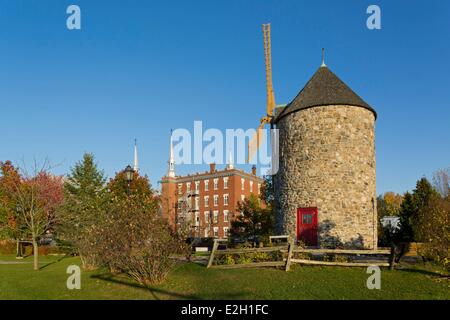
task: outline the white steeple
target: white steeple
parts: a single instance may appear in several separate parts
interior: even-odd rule
[[[168,164],[169,164],[168,173],[168,177],[175,177],[175,166],[173,150],[172,137],[172,133],[171,131],[170,140],[170,154]]]
[[[139,171],[138,160],[137,143],[137,139],[135,139],[134,150],[134,166],[133,168],[135,172],[138,172]]]
[[[231,170],[234,168],[233,161],[232,153],[230,149],[229,153],[229,157],[228,162],[226,168],[226,169]]]

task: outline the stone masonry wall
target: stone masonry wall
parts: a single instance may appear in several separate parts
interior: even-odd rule
[[[318,221],[319,243],[320,247],[331,247],[340,246],[358,248],[376,248],[377,238],[375,145],[374,128],[375,118],[373,112],[361,107],[337,105],[310,108],[290,114],[280,120],[276,125],[279,130],[280,162],[279,170],[275,178],[276,210],[276,220],[278,232],[291,234],[296,239],[297,207],[318,207]]]

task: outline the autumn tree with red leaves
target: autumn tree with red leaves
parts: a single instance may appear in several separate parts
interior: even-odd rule
[[[16,209],[13,192],[16,186],[20,183],[21,179],[17,168],[14,167],[11,161],[6,161],[4,162],[0,162],[0,232],[0,238],[9,239],[18,239],[20,236],[19,224],[17,220]]]
[[[26,168],[19,170],[13,167],[10,161],[8,161],[2,164],[2,176],[0,181],[1,203],[2,211],[9,215],[7,226],[16,238],[25,238],[30,239],[33,245],[34,265],[35,270],[39,270],[39,259],[38,252],[39,242],[44,235],[51,230],[56,218],[55,214],[58,207],[63,201],[63,195],[62,178],[54,176],[49,173],[49,166],[46,160],[41,167],[35,162],[31,175]]]

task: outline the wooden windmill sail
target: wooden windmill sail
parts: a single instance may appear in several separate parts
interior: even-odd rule
[[[266,78],[266,115],[260,119],[260,124],[256,131],[255,135],[251,138],[249,143],[248,150],[248,163],[254,157],[261,144],[263,136],[263,129],[266,124],[271,124],[274,114],[274,110],[276,106],[272,80],[272,71],[271,48],[271,31],[270,24],[264,24],[262,25],[264,40],[264,54],[265,58]]]

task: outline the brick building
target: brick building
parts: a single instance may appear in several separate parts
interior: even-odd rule
[[[190,237],[205,237],[226,238],[232,221],[237,215],[238,202],[243,200],[252,194],[259,195],[263,179],[256,175],[256,170],[255,166],[250,173],[237,169],[230,163],[222,170],[217,170],[215,164],[210,164],[210,170],[203,173],[197,173],[192,175],[180,176],[175,175],[172,146],[171,151],[168,174],[162,178],[162,190],[161,194],[162,206],[162,214],[174,228],[188,227]]]

